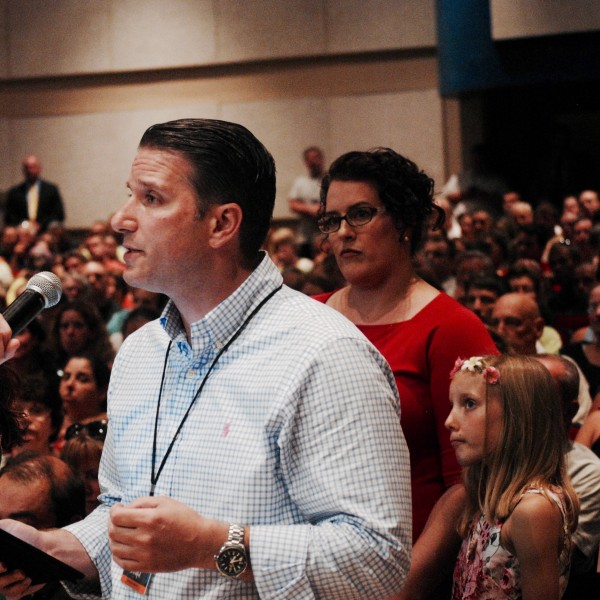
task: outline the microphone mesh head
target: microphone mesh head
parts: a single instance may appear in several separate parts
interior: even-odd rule
[[[45,298],[45,308],[51,307],[57,304],[61,297],[62,291],[62,285],[60,280],[53,272],[42,272],[33,276],[29,281],[26,288],[40,293]]]

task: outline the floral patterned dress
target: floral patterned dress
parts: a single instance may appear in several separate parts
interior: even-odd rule
[[[521,571],[518,559],[500,544],[500,538],[503,522],[497,521],[491,525],[483,515],[474,519],[468,534],[461,547],[454,570],[454,574],[452,600],[521,600]],[[546,489],[546,494],[557,504],[563,517],[563,543],[559,559],[559,579],[560,597],[562,597],[567,585],[569,576],[571,544],[564,505],[560,495]],[[541,489],[531,488],[524,493],[542,493]]]

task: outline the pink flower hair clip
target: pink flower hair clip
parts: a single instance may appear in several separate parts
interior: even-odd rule
[[[500,377],[500,373],[496,367],[487,365],[482,357],[476,356],[466,359],[458,358],[455,363],[450,373],[450,379],[453,379],[457,372],[461,371],[473,373],[481,373],[488,384],[495,385],[499,383]]]

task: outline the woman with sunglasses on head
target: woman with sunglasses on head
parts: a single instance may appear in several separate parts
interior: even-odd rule
[[[460,470],[443,423],[449,414],[448,396],[449,384],[448,373],[458,355],[488,354],[498,352],[480,319],[457,302],[427,283],[416,274],[412,261],[431,225],[439,227],[443,222],[443,212],[433,201],[433,181],[411,161],[386,147],[364,152],[351,152],[337,158],[322,183],[319,228],[325,235],[347,284],[339,290],[315,297],[343,314],[358,326],[389,362],[394,373],[401,401],[401,421],[411,455],[411,478],[413,498],[413,538],[417,539],[434,504],[447,488],[460,481]]]
[[[65,443],[59,457],[68,464],[81,478],[85,485],[86,499],[86,515],[92,512],[99,504],[100,489],[98,479],[98,471],[108,424],[106,418],[85,424],[75,423],[68,428],[65,434]]]
[[[59,393],[62,400],[64,412],[64,422],[57,445],[57,450],[61,450],[64,444],[67,432],[71,428],[106,419],[106,398],[110,376],[110,368],[103,360],[93,355],[82,354],[70,357],[62,371]]]

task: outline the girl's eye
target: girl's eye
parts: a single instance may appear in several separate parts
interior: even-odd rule
[[[465,398],[464,404],[467,409],[470,409],[475,408],[476,404],[475,401],[469,398],[467,398],[466,400]]]

